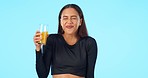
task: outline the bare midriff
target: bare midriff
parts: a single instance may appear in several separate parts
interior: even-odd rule
[[[82,77],[70,74],[59,74],[57,75],[53,75],[53,78],[84,78],[86,77]]]

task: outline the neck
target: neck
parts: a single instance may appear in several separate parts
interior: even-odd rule
[[[75,34],[63,34],[63,36],[65,40],[69,45],[73,45],[78,41],[79,37]]]
[[[63,34],[63,37],[68,39],[72,39],[77,38],[76,34]]]

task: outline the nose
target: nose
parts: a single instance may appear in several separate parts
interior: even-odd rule
[[[70,23],[72,23],[72,19],[68,19],[67,22],[68,23],[72,24]]]

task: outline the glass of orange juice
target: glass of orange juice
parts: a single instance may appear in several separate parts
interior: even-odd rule
[[[45,24],[43,27],[43,24],[41,24],[40,29],[41,37],[41,41],[38,43],[45,45],[46,45],[46,43],[48,35],[47,26]]]

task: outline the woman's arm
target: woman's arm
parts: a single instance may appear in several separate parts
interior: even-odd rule
[[[36,70],[39,78],[47,78],[50,70],[50,66],[52,61],[52,56],[53,46],[53,42],[51,37],[50,39],[50,35],[47,39],[47,41],[46,45],[43,46],[43,54],[40,49],[40,51],[36,51]]]
[[[86,77],[84,78],[94,78],[94,72],[95,66],[97,55],[97,45],[95,39],[92,38],[88,39],[87,43],[88,41],[87,48],[87,66]]]

